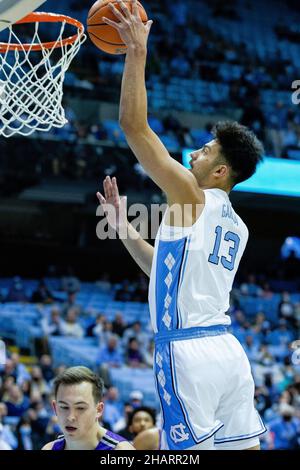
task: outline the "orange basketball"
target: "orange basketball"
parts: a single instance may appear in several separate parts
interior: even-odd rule
[[[113,3],[116,8],[122,13],[122,10],[117,1],[111,0],[97,0],[91,8],[88,14],[87,25],[87,30],[92,41],[99,49],[111,54],[122,54],[126,53],[126,47],[121,39],[117,30],[104,22],[103,16],[116,22],[120,22],[115,16],[108,4]],[[144,24],[146,24],[148,20],[147,14],[142,5],[138,1],[138,7],[140,16]],[[124,0],[124,2],[132,13],[132,0]]]

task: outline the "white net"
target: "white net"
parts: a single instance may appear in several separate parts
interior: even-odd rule
[[[65,20],[61,24],[59,36],[49,50],[44,46],[39,34],[40,23],[36,22],[30,48],[27,51],[12,25],[9,29],[9,38],[7,42],[7,49],[0,53],[0,136],[10,137],[16,134],[27,136],[36,131],[48,131],[53,127],[63,127],[67,121],[62,103],[63,93],[63,86],[65,73],[86,37],[79,28],[73,44],[65,44],[63,40],[66,24]],[[20,45],[20,50],[13,50],[9,47],[12,43]],[[40,48],[39,52],[35,49],[37,44]]]

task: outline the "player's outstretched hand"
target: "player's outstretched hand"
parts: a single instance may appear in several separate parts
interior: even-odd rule
[[[147,49],[147,44],[148,38],[153,21],[149,20],[145,25],[141,20],[138,7],[137,0],[132,0],[132,14],[126,4],[121,0],[117,0],[122,12],[122,13],[115,7],[113,3],[110,3],[109,6],[119,22],[113,21],[103,16],[103,21],[116,29],[128,49],[143,51]]]
[[[99,192],[96,193],[98,199],[103,208],[105,214],[110,225],[114,230],[118,230],[122,227],[125,227],[127,224],[127,197],[125,196],[120,197],[116,178],[114,176],[111,180],[110,176],[107,176],[103,182],[103,186],[104,196]]]

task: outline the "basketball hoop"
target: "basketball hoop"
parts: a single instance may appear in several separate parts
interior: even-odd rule
[[[8,28],[8,39],[6,43],[0,43],[0,136],[10,137],[17,133],[26,136],[31,134],[35,131],[48,131],[53,127],[62,128],[67,122],[62,104],[64,76],[71,62],[79,50],[81,45],[85,40],[84,27],[81,22],[68,16],[50,13],[34,12],[24,18]],[[43,42],[40,37],[40,23],[61,23],[59,35],[55,41]],[[17,34],[15,25],[34,23],[34,32],[31,42],[23,43]],[[66,24],[76,27],[77,31],[74,35],[64,38]]]

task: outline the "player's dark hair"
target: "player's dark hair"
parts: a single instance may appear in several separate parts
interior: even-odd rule
[[[79,384],[83,382],[87,382],[92,384],[92,391],[95,402],[97,403],[101,401],[103,396],[104,384],[102,378],[97,375],[90,369],[82,366],[68,368],[57,376],[54,381],[54,394],[56,398],[58,390],[60,385],[72,385]]]
[[[138,412],[144,412],[150,415],[153,421],[153,425],[155,425],[156,421],[156,413],[154,409],[146,406],[141,406],[143,407],[138,407],[136,408],[129,414],[128,419],[128,427],[132,425],[134,417]]]
[[[255,173],[258,163],[262,161],[263,157],[264,149],[262,144],[250,129],[236,122],[223,121],[216,124],[214,128],[213,133],[221,148],[221,155],[223,156],[230,166],[232,171],[232,186],[249,178]]]

